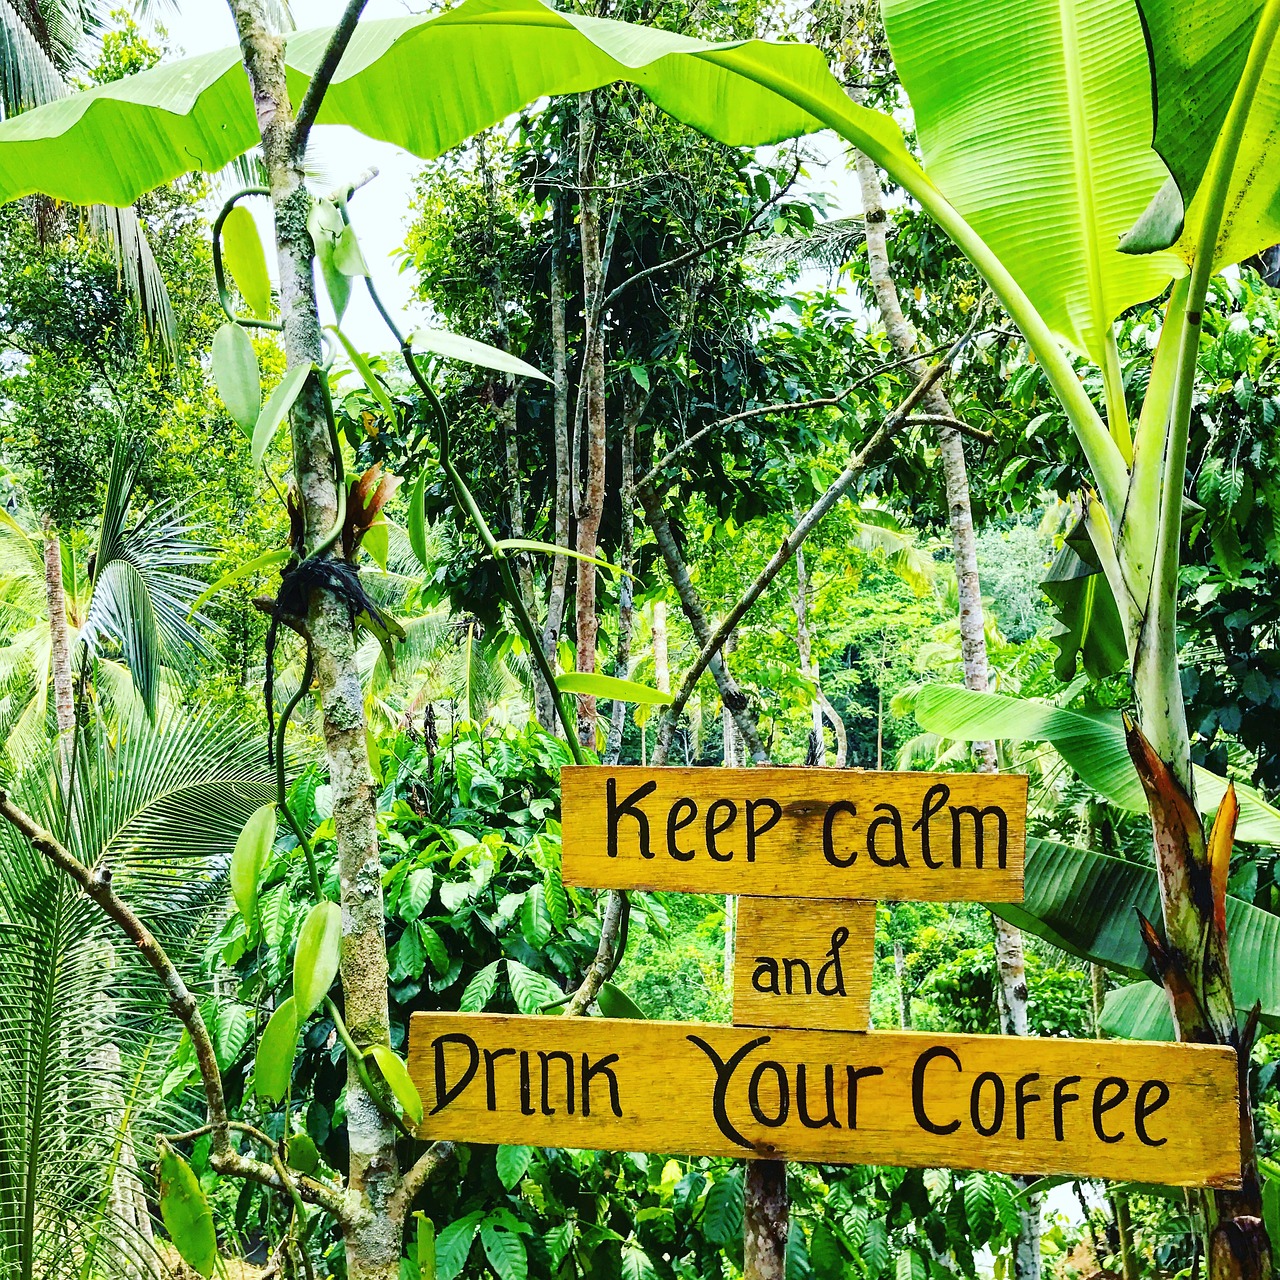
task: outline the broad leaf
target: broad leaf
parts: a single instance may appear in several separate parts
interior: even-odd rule
[[[450,359],[520,376],[531,377],[550,382],[549,378],[535,367],[503,350],[447,330],[427,327],[415,331],[410,339],[414,347]]]
[[[216,1237],[212,1213],[199,1181],[190,1166],[166,1143],[162,1143],[158,1165],[160,1205],[163,1220],[170,1237],[184,1261],[203,1277],[211,1277],[218,1260]]]
[[[271,288],[263,247],[253,216],[244,205],[236,205],[228,214],[221,229],[221,243],[223,260],[243,298],[255,316],[263,319],[269,315],[271,307]]]
[[[736,1170],[714,1181],[707,1192],[703,1217],[703,1228],[709,1242],[717,1246],[729,1245],[741,1237],[744,1213],[744,1185],[742,1171]]]
[[[459,1007],[462,1012],[479,1012],[484,1009],[493,995],[496,987],[498,966],[501,961],[493,961],[478,971],[468,983],[461,997]]]
[[[229,571],[202,592],[191,605],[188,616],[193,617],[204,603],[226,587],[261,570],[287,561],[292,553],[289,548],[280,548],[262,554]]]
[[[564,556],[594,564],[607,570],[615,576],[621,571],[619,567],[604,559],[552,543],[522,538],[513,538],[496,541],[495,548],[505,551],[534,551],[554,556]]]
[[[524,1243],[520,1236],[495,1222],[485,1221],[480,1230],[482,1245],[487,1259],[500,1280],[528,1280],[528,1260]]]
[[[1149,145],[1152,109],[1142,26],[1132,0],[883,0],[884,19],[897,71],[910,98],[928,174],[1003,262],[1054,331],[1097,364],[1104,365],[1113,321],[1128,307],[1160,293],[1178,264],[1171,258],[1132,258],[1118,252],[1118,240],[1141,214],[1167,175]]]
[[[394,405],[384,386],[374,373],[367,360],[337,325],[326,326],[338,339],[357,372],[390,422],[396,422],[396,413]]]
[[[342,923],[342,909],[335,901],[325,901],[316,904],[311,908],[300,932],[294,958],[293,975],[293,994],[299,1026],[303,1023],[325,998],[337,975],[340,958]]]
[[[1059,680],[1068,684],[1076,675],[1078,660],[1082,660],[1085,672],[1093,680],[1103,679],[1128,668],[1128,657],[1122,621],[1112,593],[1082,518],[1068,534],[1040,586],[1053,603],[1056,625],[1051,638],[1059,651],[1053,668]]]
[[[544,892],[546,904],[552,920],[556,928],[562,930],[567,928],[569,912],[568,899],[559,870],[553,867],[544,874]]]
[[[252,460],[255,468],[261,466],[267,449],[279,428],[292,408],[306,381],[314,369],[312,364],[301,364],[293,367],[271,394],[258,417],[252,436]]]
[[[345,225],[341,212],[334,201],[322,198],[314,201],[308,219],[308,230],[311,235],[318,263],[337,325],[342,323],[352,290],[352,278],[340,270],[335,261],[336,249]]]
[[[1255,38],[1274,38],[1274,28],[1261,27],[1266,0],[1138,0],[1147,39],[1152,93],[1156,109],[1153,142],[1173,178],[1144,216],[1143,234],[1127,247],[1140,251],[1177,242],[1177,250],[1188,258],[1192,253],[1206,193],[1203,179],[1249,60]],[[1229,186],[1215,256],[1215,266],[1236,262],[1280,240],[1280,173],[1271,161],[1275,134],[1280,124],[1280,44],[1273,44],[1251,101]]]
[[[412,871],[406,881],[398,903],[397,910],[401,919],[407,922],[414,920],[423,912],[430,900],[435,881],[435,874],[429,866]]]
[[[622,1280],[657,1280],[657,1273],[648,1255],[640,1245],[635,1243],[627,1243],[622,1250],[621,1261]]]
[[[485,1215],[483,1211],[473,1211],[440,1231],[436,1239],[437,1280],[455,1280],[464,1268],[480,1222]]]
[[[427,541],[425,509],[425,493],[427,477],[425,470],[418,478],[409,493],[409,509],[407,519],[407,531],[410,545],[415,557],[424,569],[429,570],[436,568],[430,558]]]
[[[1167,996],[1162,987],[1152,981],[1134,983],[1109,991],[1105,998],[1100,1020],[1101,1029],[1110,1036],[1127,1039],[1173,1041],[1176,1037]]]
[[[272,802],[258,808],[251,816],[238,837],[230,864],[229,876],[233,896],[244,922],[246,933],[252,929],[257,907],[258,883],[274,843],[277,829],[276,804]]]
[[[259,1097],[277,1104],[288,1091],[291,1082],[292,1068],[298,1040],[299,1021],[292,996],[285,1000],[275,1009],[263,1033],[255,1059],[254,1090]]]
[[[1125,745],[1123,726],[1118,713],[1069,711],[1038,701],[972,691],[957,687],[936,685],[922,689],[915,702],[915,716],[923,728],[941,736],[970,741],[997,739],[1050,742],[1088,785],[1118,807],[1134,812],[1146,812],[1146,800]],[[1244,842],[1280,846],[1280,811],[1253,788],[1235,783],[1241,810],[1235,838]],[[1200,814],[1214,814],[1226,790],[1226,779],[1194,765],[1195,799]]]
[[[638,683],[593,673],[581,672],[570,672],[558,676],[555,682],[560,693],[577,694],[649,705],[669,705],[672,701],[672,695]]]
[[[503,1185],[509,1190],[513,1190],[523,1178],[531,1163],[534,1155],[534,1148],[526,1145],[498,1145],[495,1154],[496,1171]]]
[[[604,982],[597,996],[597,1004],[603,1017],[612,1018],[644,1019],[648,1016],[622,989],[610,982]]]
[[[374,1044],[367,1052],[373,1059],[404,1113],[414,1126],[421,1124],[423,1117],[423,1107],[421,1099],[404,1063],[387,1044]]]
[[[1132,978],[1151,978],[1149,958],[1138,931],[1137,912],[1158,923],[1161,917],[1158,883],[1153,867],[1031,837],[1028,842],[1023,903],[993,905],[992,910],[1024,930],[1032,932],[1072,954]],[[1271,1023],[1280,1018],[1280,989],[1273,977],[1280,969],[1280,918],[1230,894],[1227,899],[1227,924],[1234,995],[1239,1010],[1246,1011],[1260,1001],[1262,1016]]]
[[[536,951],[543,950],[552,935],[553,927],[551,917],[546,903],[544,887],[540,884],[534,884],[525,896],[520,911],[521,931],[527,943]]]
[[[506,962],[508,979],[514,1000],[520,1013],[528,1015],[543,1012],[545,1008],[563,1000],[564,992],[548,977],[509,958]]]
[[[252,433],[261,409],[260,370],[252,342],[246,330],[234,322],[229,321],[220,327],[214,337],[211,356],[211,369],[219,395],[232,418],[249,437]]]

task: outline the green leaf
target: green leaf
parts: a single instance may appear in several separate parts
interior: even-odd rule
[[[873,1277],[880,1275],[888,1264],[889,1250],[887,1230],[884,1222],[878,1218],[868,1222],[866,1234],[861,1250],[862,1257]]]
[[[289,1136],[287,1143],[287,1154],[286,1159],[288,1166],[306,1175],[313,1174],[320,1164],[319,1151],[313,1139],[307,1133],[297,1133]]]
[[[743,1226],[744,1212],[744,1184],[742,1170],[735,1170],[713,1181],[707,1193],[703,1215],[703,1229],[709,1243],[719,1247],[730,1245],[740,1239]]]
[[[421,1125],[423,1117],[423,1107],[421,1099],[404,1063],[394,1052],[389,1045],[375,1044],[365,1052],[374,1059],[384,1080],[392,1092],[408,1120],[415,1126]]]
[[[366,529],[361,539],[360,546],[364,549],[383,572],[387,572],[390,544],[390,526],[383,518]]]
[[[604,982],[597,996],[597,1004],[603,1016],[609,1018],[645,1019],[647,1015],[623,990],[611,982]]]
[[[897,72],[909,96],[929,176],[1008,268],[1052,330],[1100,366],[1105,362],[1113,321],[1130,306],[1159,294],[1179,265],[1172,257],[1134,258],[1119,253],[1118,243],[1165,181],[1165,170],[1148,145],[1152,124],[1152,104],[1142,25],[1130,0],[887,0],[881,6]]]
[[[527,1255],[523,1241],[518,1235],[494,1222],[486,1221],[480,1228],[482,1245],[487,1259],[501,1280],[527,1280],[528,1272]]]
[[[218,1260],[216,1234],[211,1210],[197,1177],[187,1162],[162,1140],[158,1165],[160,1208],[166,1229],[183,1260],[201,1276],[207,1278],[212,1275]]]
[[[600,698],[652,705],[669,705],[673,699],[671,694],[637,683],[608,676],[584,672],[570,672],[556,676],[557,689],[562,693],[588,695]]]
[[[415,1253],[419,1272],[419,1280],[437,1280],[437,1263],[435,1230],[433,1221],[420,1211],[415,1211],[414,1216],[418,1223],[418,1227]]]
[[[214,337],[211,358],[212,374],[220,397],[229,414],[248,436],[252,433],[261,408],[261,384],[258,360],[248,333],[240,324],[229,321],[219,328]]]
[[[995,1221],[995,1208],[992,1196],[985,1176],[979,1172],[972,1172],[965,1176],[963,1184],[963,1198],[966,1219],[975,1245],[985,1243],[990,1237]]]
[[[429,903],[435,882],[435,874],[430,867],[423,867],[415,870],[409,875],[402,890],[397,909],[400,918],[406,922],[414,920],[420,915]]]
[[[354,228],[349,222],[338,235],[333,257],[334,265],[339,272],[348,277],[366,277],[370,274],[362,254]]]
[[[345,225],[340,209],[334,201],[322,198],[314,201],[308,220],[308,227],[316,252],[316,257],[337,324],[341,324],[352,292],[352,279],[340,270],[335,261],[337,246]]]
[[[568,898],[558,869],[553,867],[545,871],[543,883],[545,902],[554,926],[562,932],[568,927],[569,911]]]
[[[188,611],[188,618],[193,617],[210,598],[226,587],[265,568],[287,561],[292,553],[287,547],[264,553],[226,573],[197,597]]]
[[[526,942],[536,951],[540,951],[546,946],[552,935],[553,923],[546,903],[544,887],[540,884],[535,884],[527,893],[521,906],[521,931]]]
[[[896,1260],[895,1271],[896,1280],[928,1280],[928,1267],[922,1255],[914,1249],[908,1249],[901,1253]]]
[[[271,394],[261,412],[254,428],[252,440],[252,460],[255,468],[261,466],[267,449],[296,401],[303,387],[315,368],[313,364],[298,364],[287,372],[284,378]]]
[[[629,1242],[624,1245],[621,1255],[621,1272],[623,1280],[656,1280],[657,1273],[645,1250],[637,1243]]]
[[[809,1245],[810,1262],[813,1274],[819,1280],[844,1280],[848,1266],[848,1259],[831,1227],[824,1221],[820,1221],[814,1226]]]
[[[461,1012],[479,1012],[484,1009],[493,995],[496,987],[498,966],[501,961],[493,961],[478,971],[468,983],[460,999],[459,1007]]]
[[[1147,978],[1150,960],[1138,932],[1136,910],[1153,920],[1161,918],[1157,875],[1152,867],[1044,840],[1028,839],[1023,903],[993,905],[992,911],[1072,954],[1132,978]],[[1280,970],[1280,918],[1232,895],[1227,896],[1227,925],[1234,995],[1239,1010],[1246,1011],[1259,1001],[1263,1018],[1271,1024],[1280,1019],[1280,989],[1271,977]]]
[[[609,571],[616,577],[621,571],[619,567],[604,559],[555,544],[523,538],[511,538],[497,541],[494,546],[501,551],[531,551],[543,553],[553,556],[563,556],[594,564]]]
[[[221,244],[223,261],[245,302],[256,317],[265,318],[270,315],[272,294],[264,250],[254,218],[245,205],[236,205],[228,214],[221,227]]]
[[[1275,1170],[1274,1165],[1263,1180],[1262,1195],[1263,1219],[1269,1239],[1274,1242],[1280,1239],[1280,1170]]]
[[[1085,671],[1092,680],[1100,680],[1127,669],[1128,657],[1122,621],[1114,598],[1082,518],[1068,534],[1040,586],[1053,603],[1056,623],[1052,638],[1059,651],[1053,668],[1059,680],[1068,684],[1076,675],[1078,658],[1082,658]]]
[[[1109,991],[1106,995],[1100,1021],[1101,1029],[1110,1036],[1126,1039],[1173,1041],[1176,1037],[1167,997],[1163,988],[1154,982],[1142,981]]]
[[[229,877],[233,896],[244,922],[247,934],[252,928],[257,908],[258,883],[274,844],[277,830],[276,804],[272,802],[255,809],[237,839],[230,864]]]
[[[533,1160],[534,1147],[522,1145],[499,1145],[496,1150],[495,1157],[496,1170],[502,1183],[507,1190],[513,1190],[523,1178]]]
[[[506,962],[508,979],[515,1002],[520,1013],[528,1015],[540,1013],[546,1006],[563,999],[564,993],[550,978],[527,967],[508,957]]]
[[[480,1222],[485,1216],[484,1211],[475,1211],[443,1228],[436,1240],[437,1280],[455,1280],[464,1268]]]
[[[407,530],[411,548],[420,565],[428,571],[435,567],[429,560],[426,532],[425,505],[426,472],[422,471],[409,493],[409,507],[407,521]]]
[[[254,1088],[257,1096],[273,1103],[281,1101],[289,1090],[298,1037],[299,1023],[293,998],[290,997],[279,1004],[273,1013],[262,1036],[255,1059]]]
[[[374,373],[366,358],[336,325],[325,326],[336,336],[343,347],[357,372],[390,422],[394,423],[396,419],[395,407],[385,388]]]
[[[1168,167],[1176,190],[1163,189],[1136,229],[1132,249],[1171,244],[1180,235],[1176,249],[1186,258],[1192,253],[1202,217],[1205,194],[1201,187],[1233,99],[1242,81],[1254,39],[1274,39],[1274,27],[1262,28],[1265,0],[1137,0],[1145,31],[1155,115],[1153,146]],[[1280,175],[1269,161],[1276,129],[1280,124],[1280,44],[1273,44],[1250,104],[1229,186],[1215,255],[1214,268],[1237,262],[1280,240]]]
[[[447,947],[437,931],[425,922],[419,921],[415,927],[425,953],[438,974],[444,975],[449,967],[449,957]]]
[[[1083,780],[1117,807],[1133,812],[1147,812],[1146,800],[1125,744],[1123,725],[1118,713],[1070,711],[1042,702],[968,690],[953,686],[929,685],[918,693],[913,712],[922,729],[964,742],[997,739],[1050,742]],[[1280,845],[1280,811],[1254,789],[1236,781],[1240,812],[1235,838],[1244,843]],[[1204,816],[1215,813],[1227,787],[1226,780],[1198,766],[1193,767],[1196,806]]]
[[[503,350],[461,335],[440,328],[420,328],[413,333],[410,340],[415,349],[422,349],[450,360],[458,361],[520,376],[530,377],[549,382],[550,378],[533,366]]]
[[[340,959],[342,924],[342,910],[336,902],[324,901],[314,905],[310,910],[300,932],[294,958],[293,975],[293,993],[299,1025],[303,1023],[326,997],[337,975]]]

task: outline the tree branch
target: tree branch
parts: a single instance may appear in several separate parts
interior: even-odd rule
[[[432,1144],[405,1173],[389,1205],[389,1211],[393,1220],[402,1224],[407,1222],[410,1209],[419,1192],[444,1166],[456,1152],[457,1144],[451,1141],[437,1141]]]
[[[294,124],[291,151],[294,162],[300,162],[305,154],[310,130],[314,123],[327,90],[356,29],[367,0],[348,0],[348,4],[335,28],[321,60],[310,80]]]
[[[996,437],[991,433],[978,428],[950,415],[934,413],[911,414],[902,419],[902,425],[927,425],[944,427],[971,438],[984,445],[993,445]]]
[[[289,1189],[272,1166],[241,1154],[230,1142],[231,1129],[248,1129],[229,1120],[215,1048],[196,1001],[173,962],[153,934],[125,902],[112,890],[110,869],[104,866],[89,869],[71,854],[52,833],[43,828],[0,789],[0,814],[44,857],[79,885],[85,894],[131,939],[169,994],[170,1007],[186,1029],[194,1049],[205,1092],[209,1132],[212,1137],[211,1165],[220,1173],[250,1179],[285,1192]],[[341,1223],[348,1217],[343,1192],[311,1179],[300,1179],[298,1188],[304,1199],[327,1210]]]

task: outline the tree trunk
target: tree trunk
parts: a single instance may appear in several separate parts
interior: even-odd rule
[[[806,764],[817,766],[825,765],[825,743],[823,725],[823,709],[819,685],[819,672],[812,660],[812,644],[807,622],[807,601],[808,583],[803,548],[798,548],[795,554],[797,581],[797,594],[794,601],[797,632],[797,649],[801,674],[810,679],[814,683],[815,691],[811,704],[811,723],[809,733],[809,745],[806,754]]]
[[[902,943],[895,940],[893,944],[895,974],[898,988],[900,1025],[905,1030],[910,1030],[912,1026],[910,1007],[910,997],[907,985],[907,979],[904,950]]]
[[[670,674],[668,649],[667,606],[665,600],[660,599],[654,602],[652,627],[655,669],[655,685],[661,692],[670,693]]]
[[[583,271],[583,307],[586,324],[583,383],[585,395],[586,450],[585,491],[578,511],[577,551],[595,557],[605,491],[606,437],[605,370],[603,319],[598,305],[604,288],[599,212],[600,195],[596,188],[596,156],[599,132],[593,93],[579,94],[578,166],[579,184],[579,230]],[[596,611],[596,567],[579,559],[576,563],[576,619],[577,671],[590,673],[595,671],[598,622]],[[597,715],[595,697],[583,695],[578,698],[578,732],[583,744],[594,747]]]
[[[570,461],[568,423],[568,365],[566,309],[566,274],[563,249],[564,231],[563,199],[555,198],[550,289],[552,347],[554,464],[555,472],[554,509],[554,543],[567,549],[570,545]],[[552,561],[547,611],[543,632],[543,647],[552,668],[556,670],[556,654],[565,610],[569,557],[557,556]],[[550,707],[550,721],[543,720],[544,728],[560,733],[559,718]]]
[[[622,448],[622,473],[620,491],[621,513],[621,535],[618,584],[619,600],[615,663],[615,676],[620,679],[628,679],[631,653],[631,641],[634,628],[634,579],[631,574],[634,567],[635,515],[635,434],[648,398],[644,397],[625,406]],[[623,700],[613,700],[604,761],[610,764],[617,763],[620,755],[627,705]]]
[[[771,1160],[748,1160],[745,1187],[744,1244],[744,1280],[785,1280],[786,1247],[789,1228],[789,1203],[787,1193],[786,1166],[784,1162]]]
[[[988,685],[988,669],[983,612],[968,480],[961,435],[952,428],[942,427],[939,436],[958,588],[962,659],[965,688],[986,692]],[[904,316],[887,252],[887,219],[878,170],[870,157],[858,152],[856,162],[863,203],[869,274],[889,341],[900,358],[913,361],[908,367],[919,377],[925,366],[916,356],[916,335]],[[1026,981],[1021,934],[1015,927],[992,915],[1002,1029],[1007,1034],[1028,1034]],[[1039,1197],[1020,1200],[1021,1229],[1015,1252],[1016,1280],[1038,1280],[1040,1274]],[[994,742],[974,743],[981,772],[995,772],[998,766]],[[929,413],[955,417],[943,393],[936,386],[924,398]],[[1018,1178],[1024,1189],[1033,1179]]]
[[[345,602],[325,590],[313,593],[305,625],[315,662],[339,863],[343,923],[341,977],[345,1019],[357,1046],[389,1042],[387,967],[380,857],[376,829],[376,795],[367,755],[364,708],[351,623]],[[288,368],[323,361],[313,270],[313,246],[306,227],[310,204],[300,163],[293,158],[294,131],[283,60],[284,41],[268,29],[262,0],[231,0],[261,131],[276,232],[282,318]],[[350,1145],[348,1192],[356,1208],[345,1228],[347,1280],[397,1280],[402,1230],[385,1208],[400,1182],[393,1130],[349,1067],[346,1091],[346,1127]],[[305,385],[292,413],[293,465],[309,546],[331,528],[338,512],[335,473],[323,396],[314,378]]]
[[[54,690],[56,720],[65,786],[68,777],[76,719],[74,683],[71,661],[71,650],[59,535],[50,518],[46,516],[44,522],[44,561],[46,600],[50,637],[50,665]]]

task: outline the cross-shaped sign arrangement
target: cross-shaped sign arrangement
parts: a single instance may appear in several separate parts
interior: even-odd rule
[[[724,769],[573,767],[562,770],[563,879],[579,886],[739,895],[732,1026],[635,1020],[434,1013],[412,1016],[409,1067],[426,1106],[421,1136],[501,1144],[1064,1174],[1194,1186],[1236,1187],[1240,1181],[1239,1110],[1235,1051],[1213,1046],[868,1030],[875,900],[1021,902],[1028,786],[1025,777],[780,768]]]

